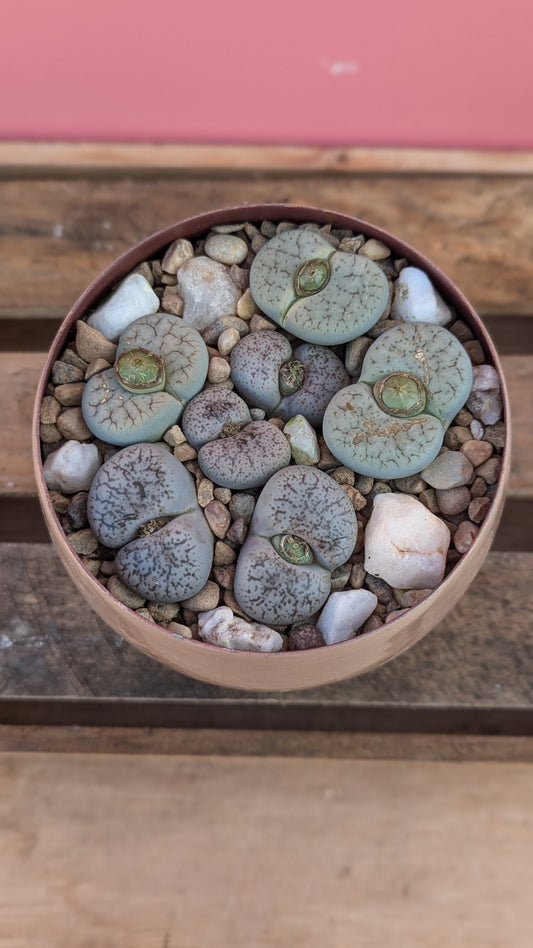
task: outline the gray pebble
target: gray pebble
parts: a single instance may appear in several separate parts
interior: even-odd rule
[[[205,253],[213,259],[228,265],[234,264],[239,265],[245,260],[248,254],[248,245],[242,238],[228,234],[224,234],[216,233],[209,236],[205,243]]]
[[[445,450],[430,464],[421,471],[421,476],[430,486],[440,490],[445,490],[458,487],[469,483],[474,473],[473,466],[462,451],[449,451]]]
[[[461,513],[468,508],[471,498],[470,492],[466,486],[459,486],[449,489],[441,490],[437,489],[436,494],[440,512],[444,515],[453,515]]]
[[[237,492],[233,494],[229,503],[229,508],[233,521],[241,517],[248,522],[250,521],[255,507],[255,499],[253,495],[249,494]]]

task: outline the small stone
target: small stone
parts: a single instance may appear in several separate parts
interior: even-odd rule
[[[231,524],[231,516],[229,510],[219,500],[213,500],[204,508],[204,513],[211,529],[215,536],[223,540],[228,531]]]
[[[232,493],[231,489],[223,487],[214,487],[214,499],[219,500],[222,504],[228,505],[232,497]]]
[[[235,564],[225,564],[227,565],[215,566],[213,568],[213,577],[217,584],[223,589],[233,589],[234,585],[235,570],[236,570]]]
[[[117,575],[113,575],[108,578],[107,588],[110,593],[124,605],[131,609],[138,609],[142,607],[146,601],[146,599],[127,587],[119,578]]]
[[[486,428],[484,434],[484,439],[492,444],[496,450],[502,450],[505,443],[505,427],[503,422],[499,422]]]
[[[176,274],[185,261],[190,258],[194,257],[194,248],[191,242],[187,239],[183,238],[179,238],[170,245],[165,254],[162,261],[162,270],[169,274]]]
[[[46,483],[50,489],[59,490],[67,494],[72,494],[82,491],[89,490],[93,479],[102,462],[96,444],[82,444],[77,441],[68,441],[48,457],[43,466],[43,471]]]
[[[197,456],[197,451],[193,446],[186,442],[179,444],[175,447],[173,452],[175,457],[183,463],[195,459]]]
[[[367,575],[362,562],[357,562],[352,565],[349,581],[350,585],[355,589],[362,588]]]
[[[288,647],[290,651],[307,650],[322,647],[325,645],[324,639],[321,633],[317,627],[313,625],[303,625],[299,626],[293,626],[290,631]]]
[[[382,242],[371,237],[370,239],[366,240],[359,250],[359,254],[375,261],[387,259],[391,254],[391,250]]]
[[[55,389],[55,398],[59,401],[61,405],[68,407],[80,406],[85,385],[84,381],[59,385]]]
[[[223,593],[224,604],[236,615],[241,617],[247,621],[252,621],[250,616],[241,608],[235,597],[233,590],[227,589]]]
[[[250,408],[250,416],[252,421],[264,420],[266,416],[265,410],[260,408]]]
[[[323,636],[326,646],[351,639],[374,610],[377,604],[377,596],[365,589],[351,589],[331,594],[322,610],[316,625]]]
[[[157,312],[159,305],[159,299],[144,276],[135,272],[127,276],[106,302],[96,309],[87,320],[87,324],[101,333],[109,340],[116,341],[123,331],[136,319]]]
[[[460,450],[466,456],[473,467],[476,468],[490,457],[493,453],[494,448],[490,442],[473,439],[462,444]]]
[[[368,476],[362,475],[358,475],[355,480],[354,483],[355,488],[362,494],[365,496],[369,495],[372,490],[374,486],[374,478]]]
[[[345,367],[352,380],[358,380],[360,375],[363,361],[366,354],[369,348],[372,344],[372,339],[367,336],[361,336],[348,342],[346,346],[345,355]]]
[[[157,624],[166,625],[170,622],[173,621],[180,611],[180,607],[178,603],[165,603],[154,601],[149,604],[148,608],[151,617]]]
[[[485,496],[474,497],[468,507],[468,516],[470,520],[477,524],[482,522],[485,518],[491,506],[491,499]]]
[[[214,499],[214,487],[213,483],[210,479],[203,477],[200,481],[197,488],[197,497],[199,505],[204,508]]]
[[[85,368],[67,363],[59,360],[54,363],[52,370],[52,380],[54,385],[59,385],[83,381],[85,376]]]
[[[278,328],[273,322],[259,313],[255,313],[251,318],[250,323],[249,322],[251,332],[274,330]]]
[[[231,525],[227,531],[226,538],[229,541],[236,544],[237,546],[241,546],[246,538],[248,531],[248,522],[242,517],[238,517]]]
[[[63,362],[83,370],[84,373],[87,367],[87,363],[78,353],[75,349],[68,346],[63,352],[61,356]]]
[[[226,566],[235,562],[237,554],[236,553],[232,546],[225,542],[218,539],[215,544],[213,562],[214,566]]]
[[[235,315],[241,292],[232,280],[227,266],[206,256],[202,256],[186,259],[178,271],[178,280],[179,294],[184,302],[183,319],[200,332],[219,316]]]
[[[231,373],[230,363],[224,358],[216,356],[211,358],[209,362],[208,377],[209,382],[214,383],[222,382],[227,380]]]
[[[198,593],[182,601],[182,607],[195,612],[201,612],[210,610],[216,608],[218,604],[220,595],[220,591],[218,585],[209,579]]]
[[[228,330],[234,330],[238,333],[239,339],[250,333],[248,323],[236,315],[225,315],[214,319],[201,333],[203,339],[207,346],[211,346],[216,347],[222,334]],[[221,349],[215,349],[211,355],[218,355]]]
[[[215,233],[224,234],[228,234],[237,233],[245,228],[245,222],[237,222],[235,223],[224,224],[214,225],[211,230]]]
[[[493,456],[476,468],[476,475],[482,477],[485,482],[490,485],[496,484],[500,475],[502,461],[499,456]]]
[[[366,587],[376,596],[379,603],[387,605],[393,598],[393,594],[391,586],[386,581],[379,577],[371,574],[367,573],[365,583]]]
[[[421,476],[430,486],[442,491],[467,484],[472,478],[474,471],[473,467],[465,453],[459,451],[445,450],[432,462],[421,471]]]
[[[80,555],[87,555],[95,552],[98,548],[99,543],[97,538],[94,534],[91,529],[88,528],[70,533],[67,538],[70,545],[75,552]]]
[[[81,407],[67,408],[58,418],[56,423],[58,429],[64,438],[68,440],[85,441],[92,437],[91,432],[85,423],[82,412]]]
[[[457,413],[454,420],[454,424],[461,427],[469,428],[473,420],[473,416],[470,411],[463,406]]]
[[[459,514],[468,508],[471,498],[470,492],[466,486],[459,486],[453,488],[441,490],[437,489],[436,494],[440,512],[445,516]]]
[[[79,355],[89,364],[98,359],[103,359],[110,364],[114,364],[117,346],[107,338],[97,329],[89,325],[84,320],[79,320],[76,324],[76,348]]]
[[[427,482],[419,475],[412,475],[402,478],[398,478],[394,480],[394,486],[399,490],[405,493],[420,494],[427,488]]]
[[[453,543],[456,550],[461,554],[465,554],[474,541],[479,531],[479,526],[476,525],[465,519],[457,528],[453,537]]]
[[[42,424],[49,425],[54,425],[61,411],[60,403],[53,396],[47,395],[42,400],[40,411],[40,420]]]
[[[245,651],[268,652],[276,652],[281,650],[283,646],[283,640],[280,634],[275,630],[260,624],[247,622],[235,616],[231,609],[226,606],[201,612],[198,618],[198,632],[201,640],[220,647]]]
[[[439,508],[435,488],[427,488],[418,495],[418,499],[434,514],[439,514]]]
[[[249,321],[257,312],[257,306],[253,298],[249,287],[247,287],[238,302],[237,307],[237,314],[242,320]]]
[[[483,497],[487,492],[487,484],[482,477],[477,476],[470,487],[470,491],[472,498],[479,497]]]
[[[468,409],[485,425],[493,425],[500,420],[503,410],[499,378],[497,371],[493,366],[485,364],[474,366],[472,388],[471,392],[466,404]]]
[[[162,311],[181,318],[183,317],[184,309],[184,303],[180,296],[176,292],[174,287],[167,287],[164,292],[161,301],[161,307]]]
[[[217,347],[222,356],[227,356],[239,342],[241,338],[238,331],[232,327],[222,332],[218,339]]]
[[[208,237],[205,243],[205,253],[214,260],[227,265],[235,264],[238,265],[244,262],[248,254],[248,246],[245,240],[240,237],[227,234],[216,233]]]
[[[355,483],[355,475],[354,471],[344,466],[341,466],[332,472],[331,476],[336,482],[342,486],[344,485],[353,487]]]
[[[444,575],[446,555],[450,541],[450,531],[440,518],[434,515],[413,495],[397,493],[385,493],[375,496],[373,510],[365,531],[365,569],[372,575],[385,579],[392,587],[401,589],[422,588],[433,588],[441,582]]]
[[[174,425],[165,432],[164,437],[164,441],[172,447],[176,447],[186,441],[186,438],[180,426],[178,425]]]
[[[297,414],[290,419],[284,426],[283,431],[289,442],[292,458],[296,464],[314,465],[320,460],[320,452],[317,435],[314,429],[303,415]]]
[[[90,555],[86,556],[81,556],[81,560],[83,564],[86,568],[92,575],[96,577],[100,571],[102,561],[97,557]]]
[[[391,310],[391,318],[412,322],[424,322],[444,326],[452,320],[452,312],[442,299],[425,272],[419,268],[408,266],[403,269],[397,278]]]
[[[57,491],[51,490],[49,493],[49,499],[55,512],[59,515],[64,515],[69,507],[70,499]]]
[[[430,589],[410,589],[408,590],[399,590],[397,596],[397,600],[402,609],[411,608],[423,601],[434,590]]]
[[[349,582],[352,567],[350,563],[346,563],[333,570],[331,574],[331,591],[338,591],[343,589]]]
[[[367,504],[367,498],[357,489],[347,484],[342,484],[340,485],[349,498],[355,511],[359,511],[365,508]]]
[[[89,364],[85,372],[85,381],[87,381],[95,375],[107,369],[111,368],[111,364],[106,360],[102,358],[98,358]]]
[[[465,349],[468,354],[473,365],[482,365],[485,361],[485,355],[481,343],[477,340],[469,340],[463,343]]]
[[[186,625],[172,621],[166,624],[166,629],[170,634],[179,638],[189,639],[193,639],[193,633],[190,627]]]
[[[457,319],[448,327],[449,331],[461,342],[464,343],[474,338],[474,334],[468,325],[464,321]]]
[[[484,427],[478,419],[473,419],[470,425],[470,429],[473,439],[478,440],[482,440],[484,433]]]
[[[232,519],[235,520],[242,517],[248,523],[251,519],[255,506],[256,501],[253,495],[240,492],[236,492],[232,494],[229,504],[229,509]]]
[[[231,279],[240,290],[243,291],[248,288],[249,280],[249,270],[234,264],[229,267]],[[246,262],[250,261],[248,257]],[[238,306],[237,309],[238,315],[240,315],[238,311]]]
[[[373,613],[366,621],[363,625],[360,630],[360,634],[364,634],[373,632],[382,627],[384,623],[380,617]]]
[[[320,452],[320,458],[317,466],[320,470],[329,471],[340,466],[340,463],[330,451],[326,444],[322,435],[318,435],[318,440]]]
[[[387,615],[385,619],[385,623],[387,624],[404,615],[409,612],[409,608],[404,608],[398,609],[392,611]]]
[[[87,512],[87,497],[88,495],[86,491],[82,491],[73,495],[68,507],[68,517],[73,526],[76,530],[84,528],[88,525]]]
[[[462,444],[472,439],[471,431],[469,427],[456,425],[451,427],[446,431],[443,444],[452,451],[460,450]]]
[[[365,243],[365,239],[363,235],[356,236],[346,236],[342,238],[338,249],[344,252],[357,253],[359,250]]]

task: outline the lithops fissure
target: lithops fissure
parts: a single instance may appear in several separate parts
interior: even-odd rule
[[[124,446],[141,441],[158,442],[166,430],[178,420],[187,401],[201,390],[207,376],[209,357],[205,343],[197,331],[183,322],[181,318],[165,313],[158,313],[138,319],[124,330],[120,337],[117,349],[115,367],[96,374],[89,379],[83,392],[82,409],[85,422],[94,435],[113,445]]]
[[[232,378],[237,389],[252,407],[261,408],[271,415],[287,420],[298,414],[303,415],[314,427],[319,427],[326,407],[333,395],[349,382],[349,377],[341,359],[331,349],[324,346],[306,343],[298,345],[294,350],[287,338],[278,332],[269,330],[250,334],[242,339],[231,353]]]
[[[146,598],[166,602],[179,601],[195,594],[205,585],[211,569],[213,553],[213,537],[197,500],[194,479],[182,464],[161,444],[142,443],[129,446],[118,452],[99,469],[89,491],[87,510],[90,526],[99,541],[110,548],[121,548],[116,558],[118,574],[125,584]]]
[[[307,620],[322,606],[330,592],[332,570],[346,562],[353,550],[357,537],[357,521],[353,506],[340,486],[320,470],[303,465],[294,465],[276,473],[264,487],[256,504],[248,536],[241,550],[236,570],[234,591],[241,608],[249,615],[261,622],[277,625]]]
[[[250,287],[253,298],[263,312],[284,328],[302,340],[323,345],[332,345],[346,342],[364,333],[382,316],[388,303],[390,293],[388,281],[382,270],[375,262],[364,256],[335,249],[323,235],[309,230],[291,230],[275,236],[262,247],[253,261],[250,273]]]
[[[468,397],[472,382],[472,366],[467,353],[459,341],[447,329],[426,323],[406,323],[384,332],[369,348],[364,359],[359,382],[341,390],[331,400],[324,415],[323,434],[330,451],[345,465],[360,474],[384,479],[405,477],[419,472],[436,457],[441,447],[447,426]]]

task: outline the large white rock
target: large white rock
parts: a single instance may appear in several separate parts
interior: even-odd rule
[[[109,340],[116,341],[125,328],[138,318],[155,313],[159,307],[159,300],[146,278],[139,273],[132,273],[124,280],[106,302],[96,309],[87,320],[88,325],[99,331]]]
[[[411,322],[427,322],[439,325],[445,325],[452,320],[453,314],[437,292],[425,272],[415,267],[405,267],[400,273],[396,281],[394,295],[391,310],[391,318]]]
[[[368,573],[383,579],[393,587],[401,589],[423,589],[436,587],[443,579],[450,538],[450,531],[444,522],[428,510],[421,502],[411,495],[399,493],[384,493],[374,497],[373,510],[365,531],[365,568]]]
[[[283,645],[283,639],[277,631],[261,624],[250,623],[235,615],[229,607],[224,606],[198,614],[198,633],[201,639],[210,644],[225,648],[245,651],[266,652],[275,652],[280,651]]]
[[[201,332],[217,318],[228,315],[236,315],[238,301],[241,295],[241,290],[231,279],[229,267],[206,256],[203,255],[185,260],[177,273],[179,294],[184,302],[183,320]]]
[[[375,594],[365,589],[351,589],[332,593],[329,597],[316,624],[327,645],[335,644],[353,638],[355,633],[372,613],[376,607],[378,601]]]
[[[91,443],[82,443],[72,440],[67,442],[49,456],[43,464],[43,473],[48,488],[52,490],[58,490],[66,494],[89,490],[95,475],[102,463],[97,447]]]

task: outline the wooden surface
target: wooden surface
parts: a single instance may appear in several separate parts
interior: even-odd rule
[[[32,726],[216,728],[237,732],[251,728],[302,734],[302,748],[311,732],[399,734],[398,756],[405,755],[409,734],[446,735],[525,739],[533,733],[532,558],[533,470],[533,306],[531,248],[533,244],[533,156],[529,154],[357,151],[306,149],[223,149],[133,146],[31,146],[5,142],[0,148],[0,535],[2,594],[0,601],[0,723],[20,731],[6,735],[6,742],[31,740]],[[210,208],[259,200],[303,202],[345,211],[370,220],[410,242],[441,267],[479,309],[502,355],[512,404],[515,437],[509,498],[498,535],[484,570],[452,614],[419,645],[389,665],[360,678],[309,692],[256,696],[203,685],[177,675],[130,648],[101,623],[73,590],[46,539],[30,468],[29,425],[34,388],[45,352],[61,317],[98,272],[130,244],[173,221]]]
[[[532,765],[398,761],[308,760],[204,757],[1,754],[0,759],[0,948],[94,948],[288,948],[380,948],[389,944],[397,948],[530,948],[532,917],[530,875],[533,828],[531,796]]]

